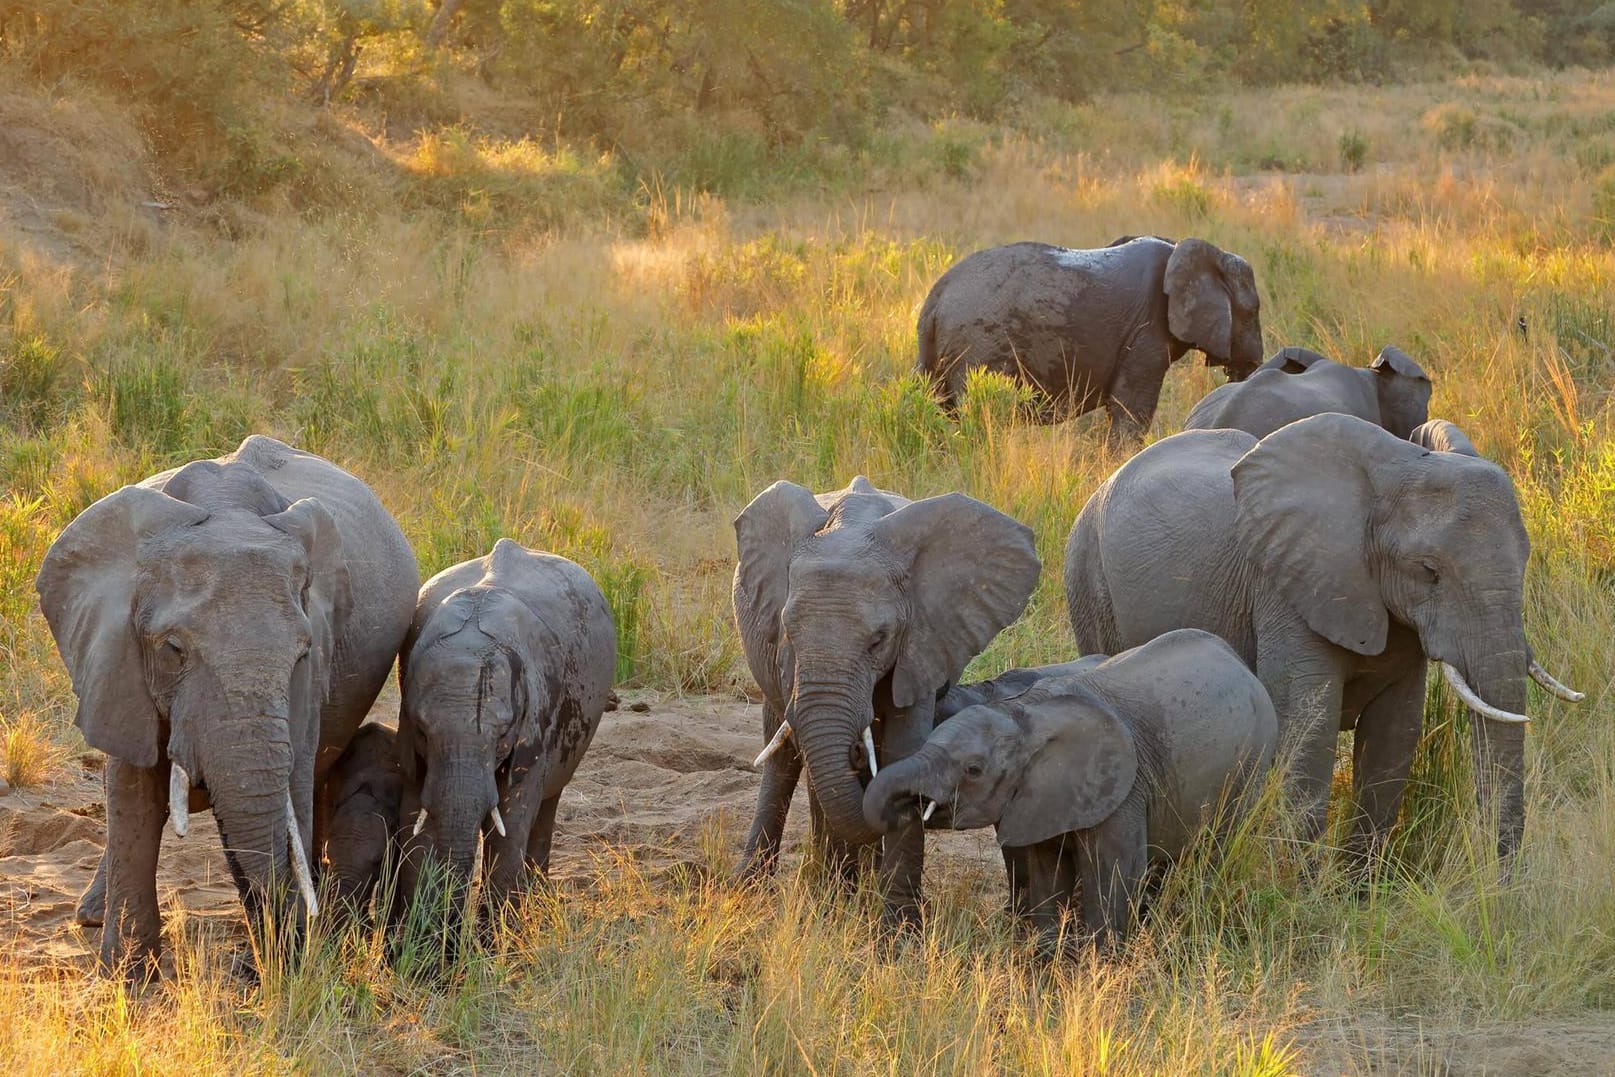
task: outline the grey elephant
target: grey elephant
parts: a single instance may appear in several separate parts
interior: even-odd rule
[[[427,861],[444,863],[460,897],[473,876],[479,837],[482,842],[482,897],[492,911],[527,889],[534,872],[547,873],[559,797],[582,759],[609,701],[616,660],[615,630],[606,597],[584,569],[564,557],[530,550],[509,539],[500,539],[489,554],[446,569],[425,582],[400,658],[401,705],[397,746],[406,782],[419,789],[419,808],[406,800],[405,818],[414,820],[405,853],[402,887],[411,894]]]
[[[43,611],[79,698],[76,721],[88,744],[106,753],[107,845],[97,877],[80,904],[80,920],[102,923],[100,963],[142,976],[153,969],[161,933],[154,875],[165,816],[183,837],[192,809],[213,808],[234,880],[254,926],[275,906],[294,914],[297,900],[283,889],[295,877],[307,912],[316,909],[308,860],[314,848],[314,788],[353,735],[385,681],[407,628],[419,575],[412,550],[395,522],[363,482],[329,462],[269,438],[253,435],[232,454],[164,472],[98,500],[68,525],[47,552],[36,582]]]
[[[1426,421],[1433,384],[1422,368],[1404,350],[1387,345],[1367,368],[1355,368],[1338,364],[1313,351],[1287,346],[1244,382],[1219,386],[1193,407],[1183,429],[1238,429],[1261,439],[1292,421],[1331,411],[1352,415],[1382,427],[1398,438],[1408,438],[1415,427]]]
[[[1048,943],[1058,936],[1063,914],[1076,911],[1083,931],[1104,947],[1120,940],[1131,930],[1150,868],[1179,858],[1208,824],[1226,828],[1247,806],[1274,756],[1278,722],[1265,688],[1237,654],[1216,635],[1180,629],[1071,673],[1069,665],[1031,671],[1031,684],[1016,694],[970,706],[940,725],[918,752],[882,770],[865,791],[864,810],[870,826],[887,827],[918,801],[949,806],[956,830],[995,825],[999,844],[1020,854],[1024,880],[1010,879],[1016,905]]]
[[[1427,662],[1439,662],[1448,682],[1478,717],[1471,725],[1480,806],[1495,816],[1499,854],[1511,854],[1523,835],[1524,714],[1527,674],[1569,696],[1532,658],[1523,627],[1523,587],[1529,544],[1512,483],[1496,464],[1456,453],[1433,452],[1353,416],[1326,413],[1289,424],[1260,441],[1239,430],[1188,431],[1159,441],[1128,461],[1093,494],[1075,521],[1066,549],[1065,583],[1076,642],[1085,650],[1119,650],[1176,628],[1204,628],[1228,641],[1264,682],[1279,716],[1288,787],[1310,838],[1323,830],[1339,730],[1354,730],[1352,852],[1365,859],[1375,852],[1395,819],[1422,726]]]
[[[860,475],[844,490],[816,495],[796,483],[777,482],[759,494],[735,520],[738,556],[733,593],[736,620],[749,667],[763,694],[764,772],[741,870],[746,876],[770,871],[777,858],[790,797],[806,764],[815,834],[836,869],[849,872],[858,849],[883,837],[865,822],[862,806],[865,777],[919,748],[932,729],[937,699],[996,634],[1021,614],[1036,584],[1041,568],[1030,529],[975,499],[956,493],[914,501],[879,489]],[[918,920],[924,828],[916,812],[885,834],[878,867],[889,920],[907,924]]]
[[[977,367],[1005,374],[1037,390],[1036,419],[1050,423],[1106,406],[1115,438],[1139,436],[1150,426],[1167,368],[1188,351],[1198,349],[1235,382],[1246,378],[1263,360],[1258,291],[1248,262],[1199,238],[1172,242],[1149,235],[1095,250],[1070,249],[1037,242],[1022,242],[975,252],[951,267],[932,287],[918,318],[918,371],[930,380],[950,412],[961,396],[968,371]]]
[[[389,908],[379,910],[384,921],[394,920],[391,898],[398,896],[397,886],[384,886],[384,872],[397,869],[401,851],[401,824],[406,785],[393,729],[374,721],[364,723],[329,772],[318,797],[317,813],[324,818],[323,868],[327,894],[334,903],[338,923],[354,919],[368,924],[371,898],[380,891]]]
[[[1455,453],[1476,458],[1480,455],[1471,441],[1457,426],[1446,420],[1437,419],[1422,423],[1409,434],[1409,440],[1427,449],[1434,451]]]

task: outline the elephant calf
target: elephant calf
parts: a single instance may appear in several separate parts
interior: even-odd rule
[[[1415,428],[1426,421],[1433,388],[1427,373],[1406,353],[1394,346],[1386,346],[1367,368],[1344,366],[1305,348],[1285,347],[1243,382],[1220,385],[1193,407],[1183,429],[1237,429],[1261,438],[1294,421],[1323,413],[1344,413],[1378,425],[1398,438],[1408,439]]]
[[[398,756],[394,729],[375,723],[364,723],[327,776],[319,808],[326,822],[323,862],[338,918],[345,920],[354,916],[367,920],[368,906],[387,866],[398,861],[400,824],[406,784]]]
[[[1274,708],[1262,684],[1227,643],[1204,631],[1177,630],[1073,673],[1060,665],[1018,694],[968,707],[939,726],[917,753],[883,768],[867,789],[863,809],[871,827],[890,827],[919,799],[949,805],[955,830],[995,825],[1008,862],[1025,864],[1026,879],[1011,879],[1012,890],[1026,886],[1015,902],[1047,942],[1057,938],[1062,914],[1074,910],[1084,931],[1105,947],[1124,937],[1133,922],[1150,866],[1178,858],[1207,824],[1228,824],[1225,797],[1244,807],[1272,759],[1279,733]]]
[[[422,586],[415,616],[400,657],[401,706],[397,747],[405,780],[419,787],[419,812],[406,800],[405,817],[416,816],[404,857],[404,888],[413,891],[424,859],[442,859],[462,893],[472,874],[479,835],[483,842],[483,897],[496,907],[526,888],[531,869],[547,871],[558,798],[582,759],[610,697],[616,657],[615,632],[608,605],[599,587],[581,567],[563,557],[532,551],[502,538],[488,555],[445,569]]]

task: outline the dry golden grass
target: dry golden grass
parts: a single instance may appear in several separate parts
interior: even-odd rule
[[[916,497],[961,488],[1033,525],[1046,570],[1029,612],[976,663],[977,672],[1070,657],[1059,568],[1067,528],[1090,491],[1119,463],[1089,419],[1047,430],[1016,425],[1003,387],[979,385],[958,428],[943,419],[908,372],[916,308],[936,275],[971,248],[1023,238],[1096,246],[1126,232],[1205,236],[1250,258],[1262,289],[1268,345],[1307,344],[1357,363],[1398,342],[1434,373],[1432,414],[1454,420],[1515,477],[1534,547],[1526,614],[1538,654],[1590,698],[1575,708],[1533,694],[1528,839],[1513,879],[1500,880],[1472,815],[1462,716],[1437,688],[1392,873],[1364,899],[1269,829],[1252,829],[1223,862],[1197,862],[1173,877],[1154,923],[1118,962],[1038,969],[1000,915],[997,881],[931,871],[934,916],[924,936],[882,953],[867,898],[827,906],[795,878],[756,895],[607,858],[593,879],[532,905],[495,951],[469,959],[445,985],[417,985],[384,968],[375,940],[348,939],[258,992],[227,979],[218,947],[176,923],[183,974],[143,996],[0,957],[0,1056],[11,1070],[723,1072],[1281,1072],[1369,1066],[1348,1030],[1407,1019],[1449,1028],[1569,1018],[1615,1006],[1615,739],[1611,719],[1615,462],[1609,402],[1615,371],[1615,255],[1599,198],[1610,199],[1615,76],[1577,74],[1385,88],[1241,91],[1187,104],[1124,96],[1022,119],[1038,140],[959,123],[893,144],[893,159],[826,195],[741,205],[646,184],[642,219],[535,234],[531,221],[586,219],[598,193],[592,163],[457,135],[380,150],[431,182],[421,204],[358,215],[256,217],[232,241],[179,221],[103,238],[105,258],[75,258],[0,220],[0,477],[0,681],[8,777],[34,783],[71,736],[72,697],[31,598],[32,574],[55,531],[97,495],[174,460],[230,449],[247,432],[267,431],[333,457],[368,479],[401,520],[428,572],[484,551],[502,534],[577,557],[603,581],[623,630],[625,679],[666,692],[736,692],[748,681],[729,619],[730,519],[755,491],[780,476],[825,489],[859,473]],[[1153,436],[1169,434],[1214,379],[1187,361],[1170,374]],[[551,190],[555,215],[501,228],[508,198]],[[935,176],[925,137],[956,145],[965,179]],[[700,854],[714,873],[728,866],[738,836],[714,832]]]

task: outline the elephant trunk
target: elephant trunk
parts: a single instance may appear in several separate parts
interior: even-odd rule
[[[854,751],[862,755],[861,735],[873,720],[872,687],[856,683],[827,684],[808,681],[799,676],[793,693],[794,733],[805,759],[809,781],[834,835],[846,843],[867,844],[878,839],[881,833],[866,824],[863,812],[864,788],[854,761]]]
[[[1486,719],[1472,712],[1471,743],[1478,802],[1483,818],[1496,820],[1498,856],[1508,858],[1519,846],[1524,830],[1524,760],[1525,724]],[[1529,662],[1522,631],[1517,640],[1482,651],[1479,656],[1465,662],[1465,672],[1474,690],[1491,706],[1523,715]]]
[[[913,755],[889,764],[873,779],[863,795],[863,815],[868,826],[883,833],[894,828],[905,813],[916,808],[918,800],[945,802],[951,799],[951,791],[955,786],[956,766],[946,752],[933,744],[925,744]]]
[[[468,885],[474,872],[481,823],[497,805],[497,789],[481,746],[471,746],[463,751],[452,751],[431,762],[424,799],[429,811],[433,850],[445,861],[457,888]]]
[[[295,831],[305,853],[310,835],[299,832],[289,805],[298,800],[292,787],[294,758],[287,720],[276,716],[217,721],[208,734],[195,740],[196,759],[209,792],[226,857],[251,922],[257,927],[266,912],[296,912],[288,889],[296,882],[290,841]]]

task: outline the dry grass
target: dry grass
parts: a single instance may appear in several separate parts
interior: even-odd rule
[[[1283,89],[1174,104],[1127,96],[1028,118],[1040,141],[957,124],[894,145],[892,161],[831,195],[744,206],[647,185],[640,219],[538,234],[532,221],[584,219],[600,194],[594,165],[520,145],[449,139],[382,150],[425,177],[425,211],[266,217],[230,242],[180,223],[107,244],[105,261],[53,257],[13,222],[0,222],[0,613],[7,777],[35,783],[67,742],[72,699],[31,598],[31,578],[50,536],[95,496],[174,460],[225,450],[258,430],[333,456],[369,480],[401,520],[428,572],[484,551],[502,534],[577,557],[604,582],[624,632],[623,677],[668,692],[737,692],[747,679],[729,621],[730,519],[755,491],[780,476],[825,489],[859,473],[914,496],[964,489],[1034,526],[1046,571],[1029,612],[977,662],[977,672],[1070,656],[1059,568],[1066,531],[1090,490],[1119,463],[1088,420],[1049,430],[1015,425],[1003,387],[979,384],[955,428],[908,377],[915,311],[932,279],[977,246],[1027,237],[1094,246],[1125,232],[1204,236],[1248,256],[1261,284],[1269,346],[1304,343],[1358,362],[1395,341],[1435,373],[1433,414],[1454,420],[1514,475],[1534,545],[1526,616],[1539,655],[1590,697],[1578,708],[1533,695],[1528,841],[1513,879],[1499,880],[1471,817],[1461,715],[1436,691],[1394,872],[1363,901],[1271,832],[1252,831],[1227,860],[1179,872],[1151,929],[1116,963],[1037,969],[997,912],[999,882],[931,872],[935,914],[925,935],[886,955],[872,934],[869,900],[826,906],[796,879],[751,896],[688,875],[649,878],[625,860],[530,908],[502,945],[431,988],[383,968],[374,939],[336,943],[301,973],[252,993],[222,977],[220,949],[176,924],[185,973],[144,997],[0,958],[0,1050],[10,1070],[540,1070],[552,1072],[1284,1072],[1308,1066],[1298,1029],[1408,1014],[1451,1026],[1579,1014],[1615,1006],[1615,792],[1609,575],[1615,552],[1615,446],[1610,417],[1615,259],[1602,217],[1615,76],[1581,74],[1375,89]],[[1187,362],[1170,375],[1154,435],[1170,434],[1213,379]],[[524,170],[553,176],[554,215],[500,226]],[[712,834],[707,868],[725,868],[737,836]],[[959,179],[938,178],[926,147],[944,143]]]

